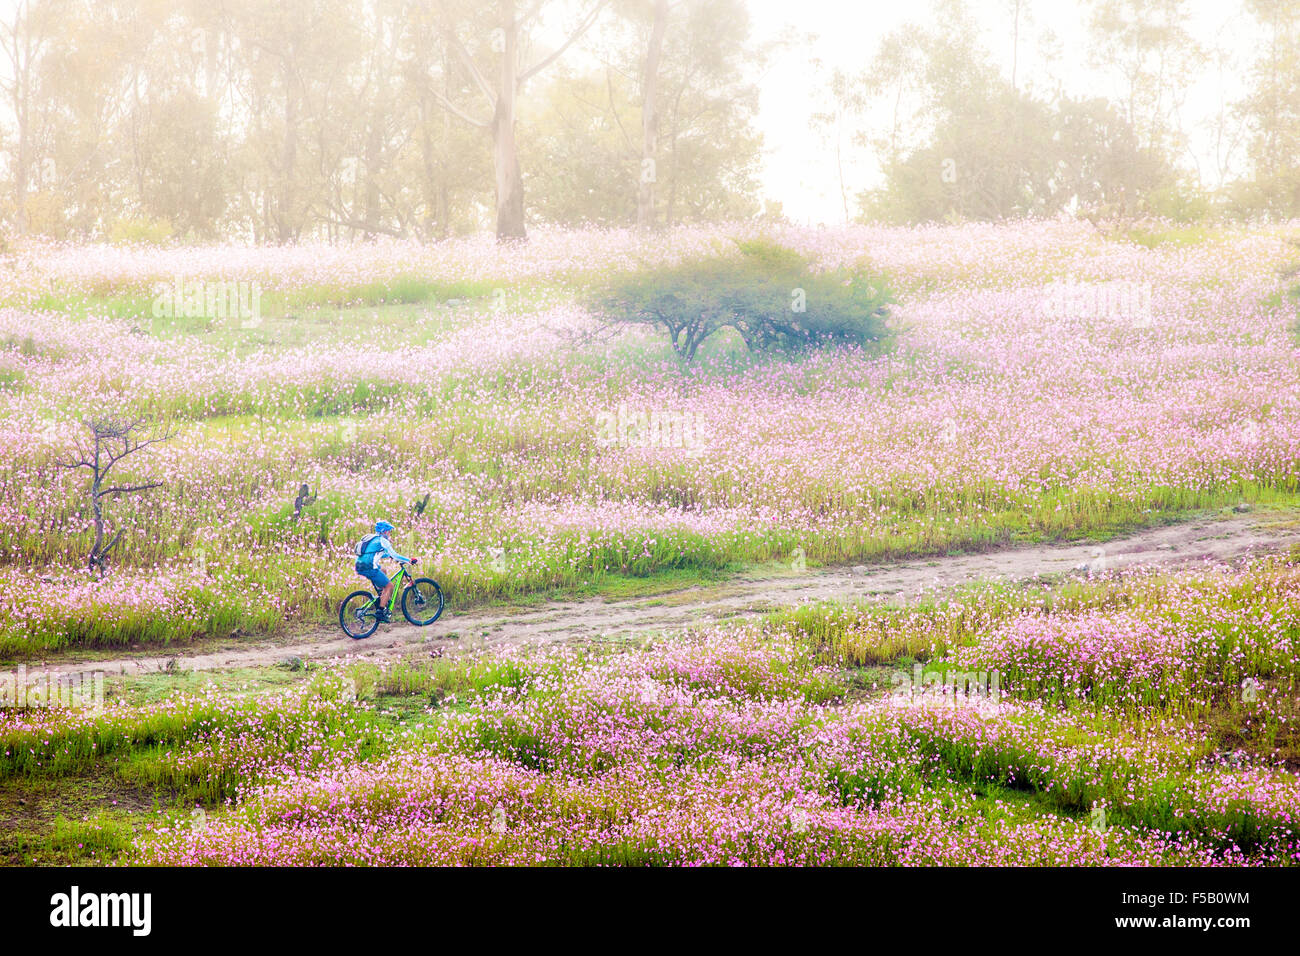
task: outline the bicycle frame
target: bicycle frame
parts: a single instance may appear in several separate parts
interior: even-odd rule
[[[404,581],[407,585],[412,578],[408,566],[399,562],[399,570],[389,579],[392,586],[392,591],[387,610],[391,614],[395,614],[399,605],[401,596],[405,589]],[[371,606],[379,608],[380,593],[376,593]]]

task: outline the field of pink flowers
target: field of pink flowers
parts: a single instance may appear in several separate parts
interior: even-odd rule
[[[170,249],[30,247],[0,264],[0,659],[47,657],[60,649],[166,643],[327,619],[355,585],[348,547],[378,515],[400,525],[399,549],[426,557],[456,609],[483,598],[775,561],[844,562],[1104,534],[1190,509],[1296,503],[1300,484],[1300,350],[1278,272],[1294,256],[1284,228],[1237,229],[1149,247],[1101,236],[1085,223],[776,231],[826,267],[866,260],[897,286],[896,345],[883,355],[829,351],[796,360],[756,359],[722,338],[686,369],[646,330],[609,330],[580,306],[584,286],[610,273],[714,252],[753,228],[681,230],[651,240],[621,232],[540,233],[520,248],[473,239],[426,246]],[[811,604],[644,641],[388,661],[345,660],[244,680],[216,673],[207,686],[167,673],[117,685],[103,711],[0,710],[0,809],[26,821],[26,837],[0,828],[0,860],[164,864],[890,864],[1289,865],[1300,861],[1300,579],[1294,554],[1236,567],[1099,575],[1042,586],[990,584],[908,606]],[[92,532],[83,474],[56,467],[75,447],[82,417],[107,410],[142,415],[177,434],[133,459],[117,480],[163,481],[159,489],[106,502],[123,542],[102,579],[83,568]],[[155,316],[150,297],[175,279],[257,283],[268,305],[254,320]],[[93,818],[55,821],[51,835],[11,798],[33,788],[59,806],[84,806],[87,789],[124,800]],[[670,441],[620,423],[655,414],[689,424],[688,439]],[[316,496],[295,519],[293,500],[303,482]]]
[[[484,864],[1289,865],[1300,862],[1300,798],[1293,702],[1300,673],[1300,568],[1267,561],[1126,581],[1093,581],[1069,609],[1025,606],[1003,591],[971,594],[905,619],[873,606],[824,609],[820,623],[864,634],[879,626],[939,636],[946,617],[948,647],[924,656],[928,673],[977,664],[1004,672],[999,694],[898,687],[909,667],[862,672],[787,619],[711,625],[626,650],[564,646],[428,661],[344,661],[318,669],[287,691],[235,695],[215,688],[136,706],[122,702],[99,713],[15,712],[0,716],[0,780],[76,780],[93,767],[175,799],[174,810],[132,818],[116,855],[86,858],[148,864]],[[1182,619],[1191,633],[1177,649],[1152,639],[1153,629]],[[1064,693],[1043,693],[1033,661],[1053,658]],[[90,821],[79,831],[88,848],[102,842],[104,821]],[[954,623],[974,614],[989,622],[961,639]],[[1098,612],[1128,594],[1131,613],[1110,619]],[[1237,680],[1257,681],[1259,695],[1241,695]],[[1157,673],[1165,694],[1150,693]]]
[[[171,641],[325,618],[355,583],[347,548],[378,515],[403,527],[402,548],[427,557],[454,604],[552,587],[598,586],[607,576],[774,561],[848,562],[1094,533],[1139,524],[1179,510],[1293,496],[1300,480],[1300,352],[1277,272],[1290,253],[1284,228],[1244,229],[1154,248],[1101,238],[1084,222],[907,229],[777,230],[776,237],[830,265],[865,260],[892,277],[900,292],[897,348],[879,357],[844,350],[795,361],[754,361],[723,341],[683,372],[664,343],[638,330],[606,337],[578,303],[582,286],[600,275],[720,249],[754,228],[681,230],[651,241],[623,232],[542,233],[518,250],[475,238],[425,246],[382,243],[358,248],[210,249],[33,248],[9,257],[0,287],[0,655],[15,658],[67,647]],[[111,407],[175,424],[178,436],[131,461],[130,476],[165,481],[163,489],[108,502],[110,525],[126,530],[111,574],[96,582],[83,569],[91,538],[84,474],[54,466],[71,451],[85,415]],[[257,282],[280,310],[248,326],[238,321],[159,322],[150,312],[151,291],[176,279]],[[683,445],[604,439],[599,423],[623,411],[690,415],[700,440]],[[419,280],[426,291],[471,285],[476,297],[399,306],[385,298],[385,284]],[[304,481],[318,499],[295,521],[291,501]]]

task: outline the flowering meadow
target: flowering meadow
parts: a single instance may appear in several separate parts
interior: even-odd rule
[[[88,860],[154,864],[805,864],[1286,865],[1300,861],[1300,747],[1293,730],[1300,636],[1300,566],[1271,560],[1250,565],[1090,582],[1083,588],[1034,596],[1001,587],[981,590],[907,612],[870,605],[808,607],[756,623],[723,623],[659,637],[635,649],[552,647],[436,660],[344,661],[317,668],[288,690],[235,695],[212,687],[146,704],[109,706],[99,714],[54,711],[0,716],[0,777],[21,782],[72,778],[98,767],[121,782],[175,797],[172,810],[136,815],[112,855],[99,856],[107,823],[93,820],[71,827]],[[834,632],[878,647],[887,631],[929,646],[922,667],[931,674],[978,662],[1004,673],[999,693],[900,686],[904,658],[864,671],[821,638]],[[1189,628],[1182,647],[1163,646],[1150,635],[1178,620]],[[1034,662],[1049,659],[1059,692],[1045,693]],[[1097,616],[1119,600],[1129,609],[1119,621]],[[1240,694],[1238,676],[1258,687],[1258,694]]]
[[[756,357],[722,334],[682,366],[663,337],[586,311],[586,289],[613,274],[726,251],[759,227],[680,229],[650,237],[624,232],[539,232],[524,246],[481,239],[282,249],[29,246],[0,260],[0,660],[19,662],[268,634],[299,625],[330,635],[339,600],[356,587],[351,546],[380,516],[398,525],[397,550],[424,558],[448,597],[447,627],[471,604],[549,594],[619,594],[632,578],[698,579],[743,568],[808,569],[1112,535],[1213,510],[1261,511],[1293,523],[1300,510],[1300,338],[1281,272],[1296,258],[1288,227],[1243,227],[1130,242],[1078,222],[767,231],[827,269],[851,265],[886,278],[897,295],[887,350],[826,349],[794,358]],[[140,864],[1289,865],[1300,861],[1300,553],[1166,571],[1143,567],[925,593],[914,602],[808,603],[650,636],[457,651],[441,630],[412,657],[287,663],[257,671],[115,677],[103,710],[0,709],[0,861]],[[170,436],[121,461],[113,484],[158,486],[101,499],[109,532],[122,535],[102,575],[85,568],[95,534],[85,468],[64,467],[86,443],[85,418],[107,413],[142,418],[142,436]],[[233,283],[256,308],[233,314],[178,308],[172,291]]]
[[[0,284],[0,657],[25,658],[64,648],[163,643],[326,620],[355,584],[348,548],[381,515],[402,528],[401,549],[425,557],[454,605],[554,588],[596,587],[616,576],[717,569],[771,561],[854,562],[1109,533],[1188,510],[1294,498],[1300,473],[1300,349],[1277,270],[1291,260],[1286,228],[1244,228],[1151,246],[1103,238],[1084,222],[914,228],[776,229],[772,235],[829,268],[856,262],[886,275],[898,292],[895,347],[880,355],[837,349],[794,360],[753,359],[734,341],[709,342],[696,365],[682,369],[665,342],[642,330],[610,328],[580,307],[582,289],[602,276],[725,249],[757,227],[682,229],[649,239],[626,232],[543,232],[518,249],[480,238],[437,243],[267,249],[37,246],[8,256]],[[123,531],[110,574],[96,581],[83,569],[93,536],[85,470],[59,468],[84,432],[80,419],[107,409],[137,414],[176,435],[121,463],[121,479],[164,483],[147,493],[105,499],[109,529]],[[258,290],[263,305],[254,316],[196,317],[156,308],[171,288],[194,281],[243,283]],[[601,423],[624,417],[690,416],[692,441],[666,442],[635,426],[611,442]],[[316,497],[297,517],[292,505],[302,482]]]

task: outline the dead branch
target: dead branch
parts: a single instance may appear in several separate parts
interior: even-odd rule
[[[104,487],[104,481],[109,472],[119,461],[149,446],[172,438],[176,432],[166,427],[161,434],[139,439],[132,434],[144,423],[143,417],[129,418],[101,417],[82,421],[90,433],[91,446],[83,445],[80,437],[75,442],[76,456],[55,462],[57,466],[65,468],[84,468],[92,472],[88,494],[95,525],[95,539],[87,558],[87,568],[93,573],[102,573],[106,565],[106,557],[122,541],[123,529],[117,529],[105,544],[106,525],[102,499],[111,495],[115,500],[126,494],[139,493],[163,486],[160,480]]]
[[[317,499],[317,495],[311,494],[308,483],[302,483],[298,494],[294,502],[294,513],[293,520],[295,523],[300,519],[303,508],[312,505]]]

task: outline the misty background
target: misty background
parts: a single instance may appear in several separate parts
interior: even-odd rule
[[[0,8],[0,234],[117,242],[350,240],[388,236],[427,241],[484,230],[519,238],[538,225],[662,228],[676,224],[756,218],[802,222],[878,221],[896,223],[1045,216],[1287,219],[1300,213],[1300,8],[1294,0],[939,0],[919,6],[752,0],[283,0],[4,0]]]

